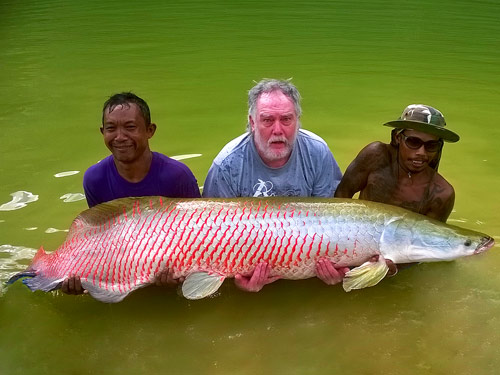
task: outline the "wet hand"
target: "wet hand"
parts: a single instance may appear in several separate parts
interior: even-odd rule
[[[349,271],[349,267],[335,267],[334,263],[326,259],[320,259],[316,264],[315,269],[317,277],[325,283],[329,285],[334,285],[340,283],[344,279],[345,273]]]
[[[235,274],[235,283],[237,287],[245,291],[252,292],[257,292],[261,290],[264,286],[273,282],[279,279],[279,276],[270,276],[271,268],[267,263],[263,262],[257,265],[252,274],[248,276],[244,276],[240,274]]]
[[[176,286],[181,283],[184,282],[185,277],[174,278],[174,273],[172,270],[168,269],[164,269],[156,275],[155,280],[155,285],[163,287],[167,287]]]
[[[61,291],[66,294],[75,295],[86,294],[89,292],[83,288],[81,283],[80,276],[76,276],[73,274],[68,276],[68,278],[64,280],[61,286]]]

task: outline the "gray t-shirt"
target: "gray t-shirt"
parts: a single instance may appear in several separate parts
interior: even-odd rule
[[[289,160],[285,165],[279,168],[271,168],[264,164],[257,152],[251,135],[246,133],[228,143],[220,152],[214,160],[205,181],[203,191],[203,197],[264,197],[269,196],[332,197],[342,177],[340,169],[325,141],[315,134],[304,129],[300,129]]]

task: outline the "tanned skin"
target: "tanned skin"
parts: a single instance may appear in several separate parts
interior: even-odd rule
[[[408,148],[404,142],[402,134],[396,136],[398,148],[381,142],[373,142],[360,151],[358,155],[348,167],[335,193],[335,197],[352,198],[356,192],[360,192],[359,199],[374,201],[399,206],[441,221],[446,222],[454,206],[455,195],[453,187],[438,173],[428,164],[437,156],[438,152],[428,152],[423,146],[416,150]],[[412,130],[405,130],[405,135],[418,137],[424,141],[437,140],[437,137],[425,133]]]

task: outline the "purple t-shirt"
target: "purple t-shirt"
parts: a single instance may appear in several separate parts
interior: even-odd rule
[[[84,190],[89,207],[118,198],[129,197],[150,196],[155,195],[176,198],[196,198],[200,197],[199,188],[195,177],[188,167],[182,163],[157,152],[153,152],[152,160],[150,170],[144,179],[136,183],[131,183],[120,176],[116,168],[112,155],[107,157],[98,163],[88,168],[83,177],[83,184]]]

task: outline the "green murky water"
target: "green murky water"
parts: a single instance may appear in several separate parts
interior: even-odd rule
[[[63,240],[72,219],[87,206],[79,198],[83,170],[108,154],[98,131],[101,105],[111,93],[130,89],[147,100],[158,128],[151,147],[168,155],[203,154],[185,161],[202,185],[212,159],[226,142],[242,133],[246,122],[246,91],[261,77],[292,78],[303,95],[303,126],[321,135],[329,144],[343,171],[365,143],[389,139],[389,129],[380,125],[398,116],[408,103],[427,103],[443,111],[450,127],[462,136],[460,143],[445,146],[440,172],[455,186],[458,198],[449,222],[487,233],[500,242],[500,175],[498,103],[500,98],[500,3],[492,1],[237,1],[133,2],[4,0],[0,4],[0,205],[11,201],[11,193],[25,191],[39,198],[16,210],[0,211],[0,282],[27,264],[35,249],[41,246],[53,251]],[[495,374],[500,365],[500,255],[498,245],[487,254],[446,264],[426,264],[410,268],[374,288],[347,294],[338,287],[327,287],[317,280],[276,282],[257,294],[245,294],[226,282],[217,298],[188,303],[173,291],[152,287],[139,290],[117,305],[106,305],[89,298],[30,292],[19,282],[0,295],[0,374],[136,374],[140,373],[215,374],[329,374],[333,373],[386,374]]]

